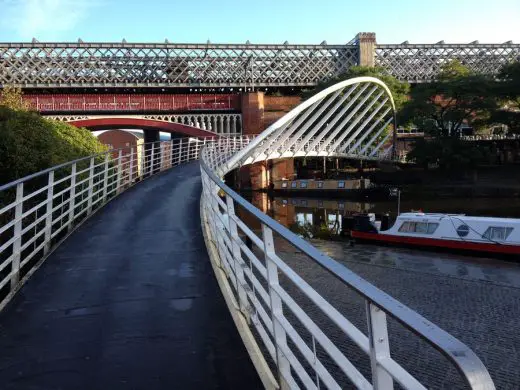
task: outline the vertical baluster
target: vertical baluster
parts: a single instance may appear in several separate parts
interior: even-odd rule
[[[118,153],[117,175],[116,188],[116,194],[119,194],[121,190],[121,183],[123,166],[122,161],[123,156],[123,152],[121,148]]]
[[[372,376],[372,383],[375,390],[393,390],[393,378],[378,364],[378,360],[386,358],[390,358],[390,350],[386,316],[385,312],[375,305],[367,301],[366,302],[366,309],[370,350],[370,357]]]
[[[108,178],[109,164],[109,160],[110,158],[109,153],[106,153],[105,158],[104,168],[103,181],[103,189],[102,193],[103,199],[102,203],[106,202],[107,198],[108,186]]]
[[[89,177],[88,183],[87,204],[87,215],[90,215],[92,211],[93,196],[94,182],[94,171],[95,159],[93,156],[90,160]]]
[[[72,231],[74,217],[75,213],[75,193],[76,181],[77,163],[73,163],[71,169],[71,177],[69,193],[69,205],[68,228],[68,232]]]
[[[150,159],[150,169],[149,173],[152,174],[153,174],[154,170],[154,166],[155,150],[155,142],[152,142],[151,154]]]
[[[143,178],[146,173],[146,148],[145,143],[141,143],[143,144],[138,145],[138,149],[140,145],[141,153],[141,162],[140,177]]]
[[[235,272],[237,284],[237,289],[239,298],[239,302],[241,310],[249,321],[249,305],[245,287],[246,287],[246,283],[243,266],[246,265],[242,258],[239,240],[237,225],[234,219],[235,213],[233,200],[230,196],[226,194],[226,200],[228,219],[228,225],[229,233],[232,245],[231,249],[234,263],[235,265]]]
[[[15,289],[19,281],[20,272],[21,250],[20,252],[22,236],[21,237],[22,226],[23,204],[24,182],[17,184],[16,191],[16,196],[15,203],[16,201],[15,212],[14,236],[13,249],[12,267],[11,284],[11,291]]]
[[[46,208],[45,229],[44,240],[45,244],[44,249],[44,254],[47,254],[50,249],[51,236],[52,230],[53,201],[54,185],[54,171],[50,171],[48,177],[47,197]]]
[[[262,234],[264,246],[264,252],[267,271],[268,287],[270,299],[270,308],[274,331],[274,341],[277,357],[277,366],[279,373],[279,381],[281,389],[289,389],[288,382],[292,382],[290,362],[284,354],[282,348],[288,349],[286,332],[279,320],[280,317],[284,317],[283,310],[282,300],[275,291],[273,287],[279,286],[278,269],[272,257],[275,253],[274,243],[272,229],[262,223]]]
[[[133,182],[134,166],[134,152],[133,147],[131,147],[130,152],[129,172],[129,186],[131,186]],[[137,152],[138,145],[136,145],[136,150]]]

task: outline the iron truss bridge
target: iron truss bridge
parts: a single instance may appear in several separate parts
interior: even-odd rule
[[[351,67],[357,65],[381,66],[399,79],[411,82],[424,82],[434,79],[444,63],[456,58],[477,72],[494,74],[502,64],[520,59],[520,45],[509,42],[501,44],[446,44],[442,42],[434,44],[375,44],[375,34],[370,34],[373,40],[368,45],[355,40],[344,45],[301,45],[283,44],[273,45],[251,44],[181,44],[81,43],[0,43],[0,85],[15,85],[25,88],[183,88],[191,87],[216,88],[307,87],[345,72]]]
[[[444,64],[453,60],[458,60],[477,73],[488,74],[494,74],[505,64],[516,61],[520,61],[520,44],[515,44],[508,42],[501,44],[481,44],[476,42],[468,44],[448,44],[441,42],[434,44],[410,44],[406,43],[396,45],[392,44],[385,44],[377,45],[375,49],[375,65],[385,68],[389,73],[398,78],[412,83],[427,82],[435,79]]]
[[[281,45],[173,44],[83,43],[0,43],[0,84],[13,84],[29,88],[50,87],[226,87],[311,86],[322,80],[344,72],[350,67],[358,63],[358,49],[356,45]]]

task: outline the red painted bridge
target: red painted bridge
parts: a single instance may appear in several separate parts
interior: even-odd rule
[[[24,99],[29,105],[30,109],[44,113],[63,112],[175,112],[198,111],[240,111],[241,107],[240,95],[236,94],[158,94],[129,93],[125,94],[24,94]]]

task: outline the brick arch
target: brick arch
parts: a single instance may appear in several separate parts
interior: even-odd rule
[[[95,118],[76,120],[67,122],[77,127],[84,127],[90,130],[128,129],[140,129],[149,130],[147,129],[158,130],[164,132],[177,133],[193,137],[214,137],[219,135],[212,132],[194,127],[178,123],[138,118],[120,118],[115,117],[111,118]]]

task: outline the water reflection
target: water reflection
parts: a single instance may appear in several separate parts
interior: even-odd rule
[[[395,219],[397,206],[395,202],[379,202],[367,203],[342,200],[280,197],[269,198],[266,193],[254,193],[251,200],[254,205],[279,222],[293,231],[311,241],[318,249],[342,263],[361,263],[406,270],[427,274],[444,275],[462,279],[503,284],[520,288],[520,264],[498,258],[484,258],[403,248],[387,247],[367,244],[363,245],[358,244],[353,247],[339,235],[341,231],[343,218],[358,212],[373,212],[378,213],[389,212]],[[423,201],[403,201],[400,209],[406,211],[420,208],[428,212],[439,212],[462,213],[476,215],[488,215],[520,218],[520,199],[448,199]],[[287,246],[284,250],[293,250]]]

